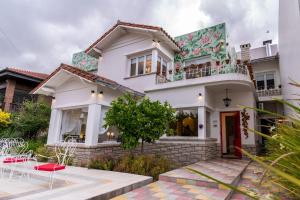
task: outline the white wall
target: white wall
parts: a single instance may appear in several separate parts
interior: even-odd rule
[[[128,33],[112,44],[107,48],[103,50],[102,58],[99,59],[99,65],[98,74],[105,77],[113,80],[121,84],[144,93],[144,88],[150,86],[155,85],[155,74],[151,74],[130,78],[129,78],[129,70],[130,65],[129,58],[133,56],[136,56],[147,53],[152,53],[152,50],[157,49],[159,54],[163,55],[171,61],[173,61],[174,57],[174,52],[169,48],[162,42],[155,47],[151,37],[147,35],[132,33]],[[152,61],[155,65],[152,65],[152,72],[156,72],[156,62],[152,58]]]
[[[300,25],[300,21],[299,0],[290,0],[288,1],[284,0],[280,0],[279,3],[279,44],[280,62],[280,66],[282,86],[283,93],[284,99],[295,99],[300,98],[292,94],[299,94],[300,92],[299,88],[294,87],[289,84],[290,78],[300,83]]]
[[[163,90],[159,90],[148,92],[145,94],[148,96],[153,100],[158,100],[162,102],[168,101],[171,105],[171,106],[175,108],[192,107],[204,106],[204,93],[205,95],[204,87],[203,85],[199,85],[197,86],[193,86],[177,88],[172,88]],[[199,97],[199,93],[202,93],[202,97],[200,99]]]

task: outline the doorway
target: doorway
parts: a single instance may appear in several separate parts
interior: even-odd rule
[[[241,158],[242,156],[240,149],[241,147],[241,142],[240,121],[240,112],[238,111],[233,111],[231,112],[222,112],[220,113],[221,123],[221,149],[222,157],[227,158]]]

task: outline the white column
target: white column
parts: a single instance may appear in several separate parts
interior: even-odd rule
[[[85,144],[88,146],[96,145],[98,142],[98,136],[100,129],[101,108],[101,105],[97,104],[90,104],[88,107],[88,113],[86,131]]]
[[[47,144],[54,144],[60,142],[61,122],[62,124],[62,110],[56,109],[52,109],[51,112],[50,122],[49,124],[48,135]]]
[[[201,139],[206,139],[206,108],[203,106],[199,107],[198,108],[198,138]]]

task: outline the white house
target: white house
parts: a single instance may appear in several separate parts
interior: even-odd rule
[[[145,95],[153,100],[168,101],[177,111],[178,122],[174,126],[174,135],[161,137],[161,142],[168,143],[181,142],[188,142],[214,145],[217,150],[216,156],[233,157],[241,158],[241,151],[234,147],[241,147],[251,151],[256,152],[261,139],[254,134],[245,130],[246,128],[257,129],[258,120],[256,112],[250,108],[243,112],[242,106],[255,107],[259,99],[254,82],[253,67],[258,64],[251,61],[249,44],[242,45],[241,60],[227,44],[226,27],[224,23],[181,36],[173,38],[160,27],[122,22],[118,21],[112,28],[105,33],[86,50],[74,55],[73,66],[62,64],[43,82],[32,92],[53,96],[52,111],[47,144],[51,145],[63,140],[66,135],[76,136],[78,141],[86,149],[108,144],[107,140],[117,139],[117,131],[111,128],[107,130],[102,127],[105,114],[114,99],[126,92],[141,96]],[[267,86],[264,90],[275,89]],[[260,75],[255,73],[258,79]]]

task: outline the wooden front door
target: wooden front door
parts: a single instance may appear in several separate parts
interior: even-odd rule
[[[241,141],[240,120],[240,112],[238,111],[233,111],[231,112],[221,112],[220,116],[221,126],[221,147],[222,157],[239,158],[243,157],[240,150],[241,146]]]

